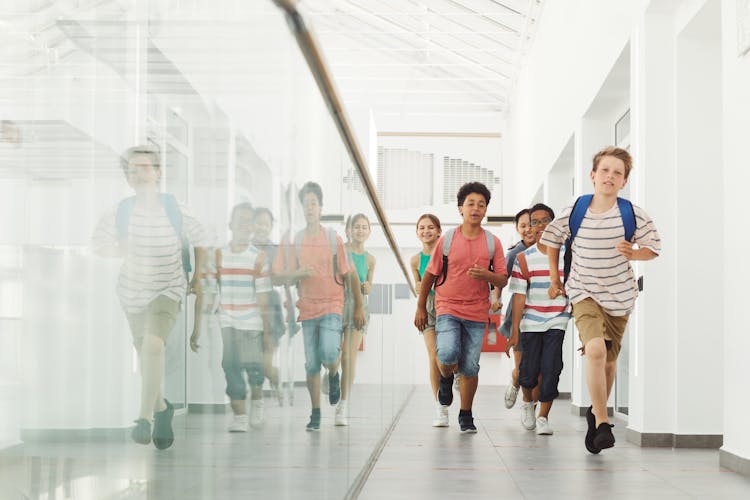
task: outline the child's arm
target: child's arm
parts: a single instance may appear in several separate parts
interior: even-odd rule
[[[633,248],[633,243],[624,240],[617,244],[617,251],[624,256],[625,256],[627,260],[636,261],[645,261],[652,260],[659,255],[648,248],[643,247],[636,249]]]
[[[348,283],[354,299],[354,309],[353,320],[355,328],[359,330],[363,327],[365,322],[364,317],[363,303],[360,282],[356,269],[347,272],[349,283]]]
[[[559,262],[560,248],[547,247],[547,253],[549,265],[550,277],[550,287],[548,290],[548,295],[550,299],[554,299],[561,295],[564,296],[565,292],[559,273]]]
[[[420,289],[421,281],[419,274],[419,264],[420,254],[415,254],[410,260],[410,265],[413,275],[415,286],[415,291],[418,295],[420,293]]]
[[[494,313],[502,308],[502,304],[500,300],[500,297],[502,289],[499,287],[494,287],[491,293],[491,301],[490,308]]]
[[[200,247],[195,247],[196,271],[193,279],[193,283],[197,280],[199,284],[197,293],[193,284],[190,289],[196,296],[194,307],[194,318],[193,331],[190,340],[190,347],[192,351],[197,353],[200,346],[198,343],[201,333],[203,307],[204,299],[200,283],[207,257],[207,249]],[[221,251],[217,248],[215,253],[216,263],[217,274],[220,267],[221,257]]]
[[[369,295],[371,290],[376,260],[375,257],[368,253],[367,255],[368,267],[368,273],[366,281],[362,285],[362,291],[365,295]]]
[[[515,348],[519,344],[520,324],[525,306],[526,295],[519,293],[514,293],[512,297],[512,322],[511,337],[506,344],[505,352],[508,357],[510,357],[509,352],[511,347]]]

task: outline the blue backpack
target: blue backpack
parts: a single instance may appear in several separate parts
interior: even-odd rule
[[[183,268],[187,276],[192,270],[190,259],[190,250],[188,238],[183,234],[183,222],[182,213],[179,208],[176,198],[172,195],[168,193],[160,193],[159,197],[161,205],[164,207],[166,214],[178,238],[181,242],[182,250],[182,260]],[[136,197],[134,196],[122,200],[117,207],[116,216],[116,225],[119,238],[121,242],[126,242],[128,237],[129,222],[135,207]]]
[[[593,197],[592,193],[579,197],[574,204],[569,219],[570,237],[565,241],[564,268],[564,282],[566,282],[570,272],[572,260],[572,243],[578,231]],[[618,197],[617,202],[624,227],[625,237],[626,241],[632,241],[636,228],[636,218],[632,204],[629,200]]]

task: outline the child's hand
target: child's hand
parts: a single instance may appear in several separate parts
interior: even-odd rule
[[[515,349],[518,343],[518,335],[512,335],[510,339],[506,342],[505,351],[507,357],[509,358],[510,356],[510,350],[511,348]]]
[[[485,281],[489,281],[488,275],[489,271],[485,268],[481,267],[475,262],[472,266],[467,273],[470,278]]]
[[[359,330],[363,328],[365,324],[365,320],[363,308],[359,307],[354,311],[353,320],[355,328]]]
[[[418,307],[415,314],[414,324],[419,331],[423,331],[426,326],[427,326],[428,322],[428,315],[425,307]]]
[[[502,303],[499,301],[492,301],[490,306],[490,310],[493,312],[495,312],[501,309],[502,307]]]
[[[622,255],[628,260],[634,260],[634,252],[633,243],[623,240],[617,244],[616,248],[618,252]]]
[[[202,288],[201,281],[196,275],[191,281],[189,286],[188,289],[188,294],[194,294],[198,296],[202,293]]]
[[[362,291],[365,295],[369,295],[371,290],[371,283],[368,281],[366,281],[362,283]]]
[[[565,292],[564,288],[562,284],[559,280],[554,280],[556,281],[552,281],[548,290],[548,294],[549,298],[554,300],[559,296],[565,296]]]
[[[200,346],[198,343],[198,338],[199,340],[200,333],[198,329],[194,329],[193,333],[190,338],[190,347],[193,352],[197,353]]]

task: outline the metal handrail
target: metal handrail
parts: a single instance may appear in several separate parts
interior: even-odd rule
[[[273,0],[286,14],[288,23],[306,60],[337,127],[351,159],[359,173],[377,218],[380,223],[389,245],[395,255],[401,269],[413,295],[417,296],[407,267],[400,253],[383,208],[377,195],[375,187],[369,172],[369,168],[360,148],[334,82],[314,36],[307,28],[302,16],[297,9],[298,0]]]

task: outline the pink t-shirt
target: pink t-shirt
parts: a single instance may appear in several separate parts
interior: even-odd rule
[[[344,302],[344,287],[336,283],[333,276],[333,256],[324,231],[322,229],[316,237],[309,237],[305,231],[301,246],[300,255],[296,257],[296,248],[293,242],[289,250],[290,260],[286,263],[287,248],[280,247],[273,266],[274,272],[293,271],[297,269],[296,261],[300,267],[310,266],[313,270],[313,276],[300,281],[298,288],[299,299],[297,305],[299,312],[298,321],[313,319],[329,314],[342,314]],[[342,275],[350,271],[342,240],[337,234],[337,265],[339,274],[336,278],[340,284],[346,278]]]
[[[484,231],[474,239],[469,240],[462,234],[460,227],[455,230],[452,243],[448,257],[448,270],[445,282],[436,288],[435,302],[437,315],[449,314],[464,319],[481,322],[487,322],[489,307],[489,284],[484,281],[471,278],[467,274],[469,269],[475,264],[487,270],[489,266],[489,258],[486,238]],[[443,264],[443,245],[444,237],[440,237],[435,247],[426,271],[436,276],[436,284],[441,280]],[[500,240],[493,236],[495,240],[495,251],[493,259],[494,273],[506,275],[505,259],[503,250]]]

